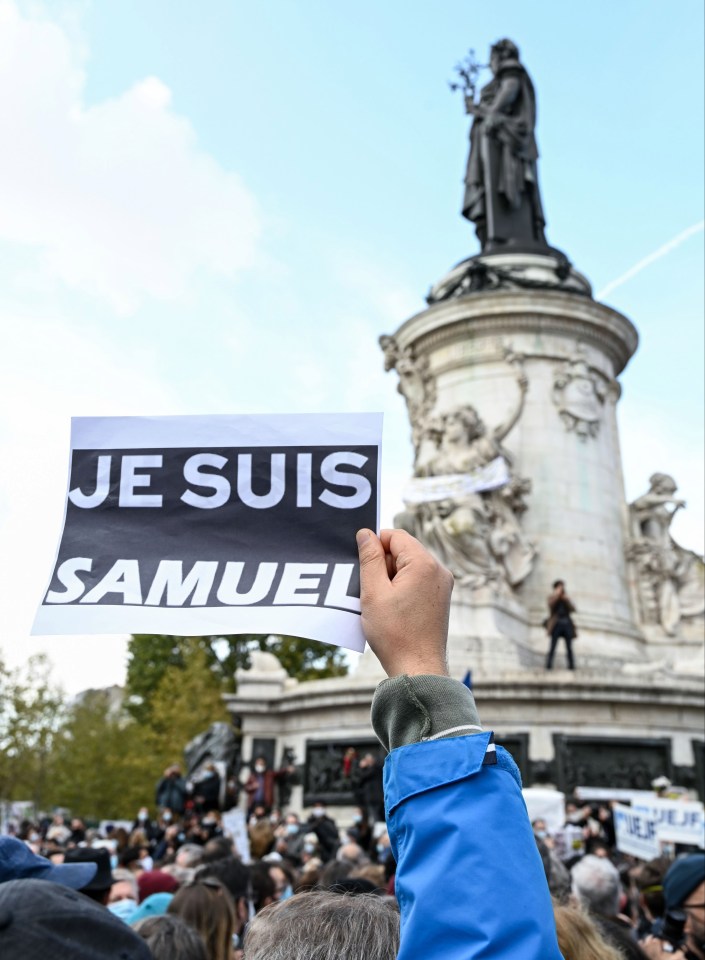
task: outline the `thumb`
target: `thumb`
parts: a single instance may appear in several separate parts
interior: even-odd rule
[[[367,598],[369,599],[381,589],[384,584],[389,584],[389,576],[387,568],[385,551],[380,540],[373,531],[363,528],[357,532],[356,536],[360,565],[361,599]]]

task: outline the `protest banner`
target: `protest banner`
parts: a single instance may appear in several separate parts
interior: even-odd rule
[[[553,835],[563,828],[565,821],[565,795],[558,790],[532,787],[523,789],[522,793],[531,823],[538,819],[544,820],[549,834]]]
[[[650,816],[648,812],[635,810],[630,807],[617,804],[613,808],[614,825],[616,836],[616,846],[619,851],[639,858],[646,861],[659,857],[661,850],[660,841],[657,834],[656,823]]]
[[[705,848],[705,817],[703,804],[697,801],[684,801],[656,798],[632,803],[632,809],[647,816],[654,821],[659,841],[686,844]]]
[[[237,633],[276,633],[308,637],[362,652],[365,642],[360,623],[359,578],[355,532],[363,526],[378,530],[381,414],[293,415],[136,418],[77,418],[72,421],[70,469],[64,526],[52,575],[33,625],[33,634],[150,633],[201,635]]]
[[[470,494],[498,489],[507,484],[511,478],[506,460],[502,457],[497,457],[484,466],[462,474],[453,474],[413,478],[407,485],[403,494],[404,501],[408,506],[461,498]]]
[[[245,812],[240,809],[234,808],[222,814],[222,823],[225,836],[229,837],[233,840],[235,847],[235,851],[242,863],[247,864],[251,863],[251,856]]]

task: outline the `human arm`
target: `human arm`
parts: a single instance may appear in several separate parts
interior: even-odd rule
[[[402,531],[382,531],[381,538],[366,530],[359,535],[362,623],[369,643],[390,677],[378,686],[372,706],[373,726],[384,746],[391,750],[385,764],[385,803],[389,835],[397,864],[396,890],[401,912],[401,944],[397,960],[555,960],[560,960],[547,882],[521,793],[518,771],[509,754],[493,745],[491,732],[481,732],[472,693],[462,684],[450,678],[445,657],[452,578],[414,538]]]

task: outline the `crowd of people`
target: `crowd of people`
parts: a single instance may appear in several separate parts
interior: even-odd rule
[[[565,826],[552,833],[543,819],[529,823],[514,762],[481,726],[470,690],[446,676],[445,647],[451,578],[408,534],[385,533],[381,540],[369,532],[360,544],[363,620],[367,637],[389,676],[377,689],[372,707],[373,728],[389,755],[385,765],[385,820],[363,805],[347,823],[338,822],[319,800],[306,817],[272,808],[264,761],[255,762],[247,791],[249,864],[226,831],[215,791],[204,788],[187,800],[178,767],[169,767],[157,786],[155,809],[141,808],[130,826],[107,825],[103,831],[88,829],[80,818],[53,817],[22,824],[17,836],[0,837],[0,956],[18,960],[43,956],[58,960],[319,960],[638,960],[670,957],[674,960],[705,960],[705,852],[642,863],[617,853],[610,805],[567,804]]]

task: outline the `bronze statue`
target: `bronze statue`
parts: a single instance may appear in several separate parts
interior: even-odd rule
[[[538,151],[535,138],[536,102],[533,84],[519,57],[518,47],[511,41],[503,38],[491,48],[490,62],[493,78],[481,91],[477,103],[474,94],[474,78],[479,68],[475,63],[458,71],[464,80],[466,112],[474,116],[470,134],[470,147],[465,182],[466,186],[462,212],[465,217],[475,223],[483,254],[501,252],[544,252],[549,249],[544,236],[545,221],[539,191],[537,171]]]

